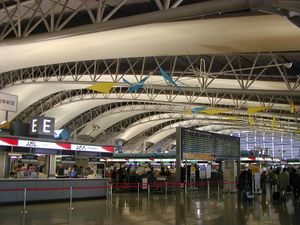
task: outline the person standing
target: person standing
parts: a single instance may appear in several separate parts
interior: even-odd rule
[[[282,172],[279,174],[278,179],[279,189],[281,196],[282,199],[285,199],[285,194],[288,188],[289,184],[289,176],[286,168],[284,168]]]
[[[114,168],[111,174],[111,178],[112,180],[113,186],[116,186],[117,180],[117,167],[114,167]]]
[[[299,167],[295,177],[295,186],[294,193],[295,199],[298,203],[300,199],[300,167]]]
[[[266,194],[264,193],[266,193],[266,189],[267,179],[266,171],[263,171],[260,178],[260,183],[262,191],[262,193]]]

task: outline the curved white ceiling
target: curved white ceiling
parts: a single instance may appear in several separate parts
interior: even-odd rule
[[[176,127],[175,127],[173,128],[172,128],[160,131],[160,132],[153,135],[148,138],[147,138],[145,142],[148,143],[155,144],[172,134],[176,132]]]
[[[134,123],[122,133],[118,135],[115,139],[121,139],[127,141],[139,134],[144,132],[148,129],[155,126],[168,121],[178,119],[180,118],[185,119],[226,119],[226,117],[224,116],[219,116],[200,114],[191,114],[193,115],[178,113],[161,113],[163,114],[153,115],[154,116],[144,118]]]
[[[85,88],[91,83],[69,82],[42,82],[40,83],[28,83],[13,85],[8,87],[1,90],[4,93],[13,94],[18,96],[18,112],[9,112],[8,119],[11,120],[17,116],[21,112],[26,108],[35,102],[47,96],[60,91]],[[183,95],[172,96],[173,100],[170,102],[167,95],[162,94],[158,94],[152,102],[174,103],[183,104],[186,106],[194,107],[205,104],[210,104],[209,98],[205,97],[200,97],[195,100],[192,104],[187,104],[187,97]],[[121,99],[124,101],[149,101],[149,96],[146,94],[140,94],[136,96],[130,93],[126,93],[122,95],[122,99],[118,94],[112,93],[107,97],[113,102]],[[277,103],[272,106],[273,109],[285,110],[289,111],[289,106],[285,104],[277,104]],[[230,99],[221,99],[218,104],[226,105],[235,106],[235,102]],[[259,102],[248,101],[246,105],[248,107],[256,106],[260,106]],[[5,120],[5,112],[1,111],[0,114],[0,120]],[[99,93],[94,99],[104,98],[104,95]],[[74,100],[80,100],[80,97],[74,97]],[[297,106],[297,111],[300,107],[300,106]],[[236,114],[238,111],[236,109]]]
[[[144,132],[152,127],[153,127],[168,121],[172,120],[174,119],[160,119],[162,120],[150,121],[146,122],[129,128],[124,132],[114,138],[117,139],[121,139],[125,141],[127,141],[136,136],[139,134],[144,133]]]
[[[95,107],[111,103],[124,101],[125,100],[109,99],[84,99],[80,101],[71,102],[54,107],[47,111],[44,115],[50,117],[55,118],[55,129],[59,129],[60,128],[66,123],[72,119],[86,111],[87,111]]]
[[[201,125],[212,124],[217,123],[217,125],[222,124],[226,125],[230,124],[234,125],[235,124],[242,124],[245,122],[239,121],[220,121],[214,122],[207,120],[200,120],[192,119],[194,120],[182,121],[178,122],[165,127],[162,129],[158,131],[146,139],[145,142],[148,143],[156,144],[157,143],[171,134],[176,132],[176,127],[188,127],[197,125]]]
[[[48,82],[50,83],[39,83],[21,84],[15,85],[2,89],[1,92],[11,94],[17,95],[18,97],[18,103],[17,112],[9,112],[8,116],[8,120],[12,120],[13,119],[21,112],[29,106],[39,100],[47,96],[60,91],[67,90],[77,89],[86,87],[86,84],[82,84],[74,83],[75,84],[67,83],[63,83],[55,82],[57,83],[52,83]],[[5,116],[5,113],[1,111],[0,114],[0,119],[4,120]]]
[[[261,15],[263,16],[240,17],[223,18],[199,20],[191,20],[179,22],[159,23],[145,25],[89,34],[24,44],[10,45],[5,46],[0,44],[0,73],[6,71],[34,66],[74,61],[100,59],[151,56],[181,55],[224,53],[257,52],[280,51],[295,51],[300,50],[300,30],[294,25],[287,20],[280,16],[274,15]]]
[[[181,107],[182,106],[176,106],[170,110],[169,106],[165,105],[160,105],[159,107],[156,105],[125,105],[127,106],[118,107],[103,113],[92,120],[82,129],[78,135],[78,137],[83,136],[88,136],[95,137],[108,128],[114,124],[123,120],[129,117],[147,112],[158,111],[172,111],[177,112],[175,111],[180,111]],[[96,129],[92,128],[96,125],[100,126]]]
[[[117,112],[112,114],[109,110],[88,123],[87,124],[80,132],[78,135],[79,139],[81,137],[79,136],[87,137],[85,136],[95,137],[114,124],[115,124],[127,118],[140,114],[147,112],[149,112],[152,110],[142,110],[138,111],[133,111]],[[94,129],[93,126],[98,124],[99,128]]]

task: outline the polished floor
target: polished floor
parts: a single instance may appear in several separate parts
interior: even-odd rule
[[[20,205],[0,206],[0,225],[70,225],[170,225],[174,224],[197,225],[251,225],[255,224],[264,225],[277,225],[275,224],[287,225],[291,224],[296,225],[300,225],[300,203],[294,202],[291,195],[287,197],[286,201],[273,202],[270,198],[270,194],[264,195],[257,195],[254,201],[250,203],[238,199],[236,194],[218,194],[214,190],[210,196],[210,200],[208,200],[206,191],[202,190],[185,195],[182,193],[178,195],[170,194],[166,197],[164,194],[151,194],[149,200],[146,193],[140,195],[140,199],[137,199],[137,193],[114,193],[112,203],[107,199],[78,201],[73,202],[74,209],[70,211],[68,202],[33,204],[27,205],[28,214],[21,214],[22,208]]]

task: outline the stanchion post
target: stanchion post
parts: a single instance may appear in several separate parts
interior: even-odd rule
[[[210,187],[209,178],[207,181],[207,187],[208,201],[210,198]]]
[[[138,182],[137,193],[137,200],[140,200],[140,184]]]
[[[109,196],[109,183],[107,181],[106,186],[106,197],[108,200]]]
[[[73,196],[73,189],[74,188],[70,187],[70,197],[69,206],[69,210],[73,210],[74,208],[72,204]]]
[[[110,188],[110,204],[113,205],[112,203],[113,201],[113,186],[111,183]]]
[[[147,203],[148,204],[150,204],[150,194],[151,188],[150,190],[150,185],[148,183],[148,193],[147,198],[148,196]]]
[[[185,182],[184,184],[185,194],[187,194],[187,183]]]
[[[220,193],[219,181],[217,181],[217,190],[218,196]]]
[[[168,187],[168,183],[166,181],[165,183],[165,197],[167,198]]]
[[[23,210],[21,212],[22,214],[26,214],[29,212],[27,211],[26,210],[27,196],[27,188],[24,188],[23,203]]]

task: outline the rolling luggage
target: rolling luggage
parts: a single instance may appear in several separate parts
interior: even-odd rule
[[[245,197],[246,201],[251,202],[254,200],[254,194],[249,191],[246,191],[245,193]]]
[[[274,191],[272,196],[273,200],[277,201],[280,200],[280,194],[277,190],[275,193]]]
[[[274,185],[274,190],[272,195],[272,199],[276,201],[280,200],[280,191],[279,193],[277,185]]]

